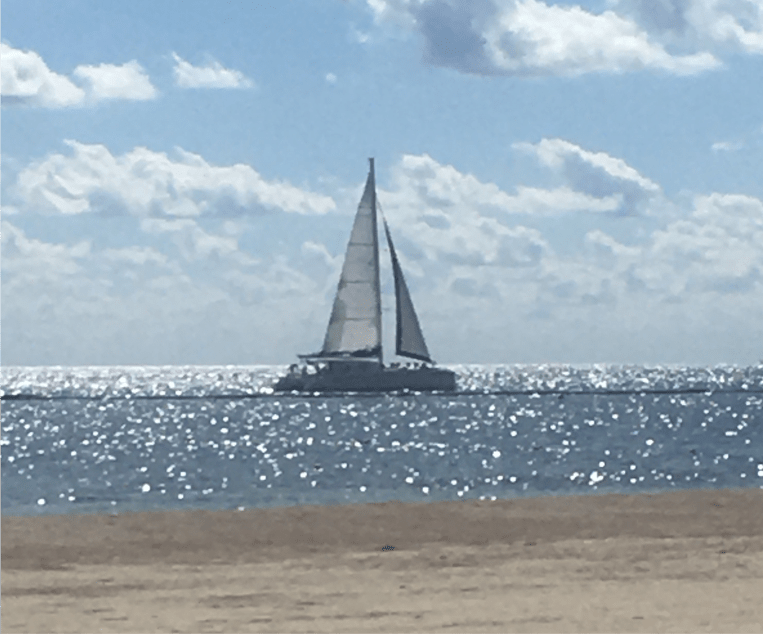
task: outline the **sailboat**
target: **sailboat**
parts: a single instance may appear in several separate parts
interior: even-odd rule
[[[276,391],[380,392],[401,391],[454,391],[456,386],[455,372],[436,366],[430,356],[394,246],[386,219],[382,218],[392,264],[396,303],[396,354],[415,362],[384,364],[382,345],[382,312],[380,282],[379,243],[377,217],[380,210],[377,203],[373,158],[371,158],[369,172],[362,197],[359,203],[322,349],[316,354],[298,355],[303,363],[292,365],[287,375],[280,378],[274,387]]]

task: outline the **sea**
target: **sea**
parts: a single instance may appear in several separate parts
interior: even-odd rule
[[[56,367],[2,367],[1,422],[2,514],[7,515],[98,513],[178,509],[238,509],[309,504],[323,505],[390,501],[491,500],[534,496],[612,493],[640,493],[693,488],[763,487],[763,366],[724,366],[705,367],[594,365],[450,366],[459,375],[457,393],[325,394],[274,393],[272,386],[286,366]]]

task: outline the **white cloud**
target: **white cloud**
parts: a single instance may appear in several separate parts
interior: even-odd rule
[[[694,216],[699,223],[711,223],[720,227],[738,237],[756,241],[763,247],[763,202],[755,197],[736,194],[722,194],[716,193],[706,196],[698,196],[695,200],[695,207]]]
[[[85,92],[68,78],[49,69],[40,55],[32,51],[23,51],[2,43],[0,47],[2,94],[3,100],[25,105],[55,108],[79,105],[85,98]]]
[[[592,257],[598,259],[605,267],[610,268],[614,264],[621,269],[630,265],[638,258],[640,251],[639,247],[629,247],[620,243],[609,235],[598,229],[586,233],[585,239],[586,245],[590,251]]]
[[[715,152],[732,152],[740,150],[744,147],[744,142],[717,142],[712,144],[711,149]]]
[[[750,199],[740,205],[724,196],[715,195],[697,198],[695,211],[691,220],[672,224],[654,235],[652,249],[653,260],[643,266],[653,286],[657,284],[656,277],[667,269],[672,275],[671,291],[675,296],[684,298],[688,295],[711,292],[724,295],[731,293],[760,293],[763,280],[763,206],[760,200]],[[716,223],[707,222],[713,217]]]
[[[147,225],[145,236],[157,246],[134,245],[96,250],[89,241],[72,244],[44,242],[5,221],[2,225],[3,255],[3,326],[15,336],[4,342],[3,361],[14,364],[183,363],[195,358],[201,363],[229,362],[256,363],[278,360],[276,346],[313,345],[307,339],[313,334],[309,314],[323,303],[324,270],[319,271],[318,283],[311,278],[312,268],[270,253],[261,261],[238,250],[235,239],[203,229],[193,220],[134,219]],[[95,233],[100,220],[95,218],[90,226]]]
[[[564,186],[548,189],[517,185],[515,194],[508,193],[492,183],[483,183],[472,175],[460,173],[455,167],[441,164],[427,155],[404,155],[394,171],[394,184],[396,188],[384,197],[390,201],[385,206],[392,204],[398,207],[398,215],[402,214],[408,221],[421,222],[433,229],[450,229],[454,223],[464,222],[475,226],[498,219],[504,219],[509,215],[521,215],[534,217],[549,216],[579,212],[592,213],[617,212],[623,204],[622,189],[613,188],[603,193],[590,186],[588,192]],[[478,214],[470,221],[464,220],[469,214]],[[580,189],[580,183],[573,180],[572,184]]]
[[[417,6],[421,4],[420,0],[366,0],[374,15],[376,22],[387,22],[410,28],[415,27],[416,21],[414,13]]]
[[[2,43],[2,95],[4,100],[22,105],[56,108],[88,105],[110,100],[148,100],[157,97],[157,92],[143,68],[134,60],[123,65],[101,64],[97,66],[81,65],[76,67],[72,74],[74,80],[50,70],[38,53],[31,51],[21,51]]]
[[[511,147],[535,155],[541,164],[563,175],[573,188],[585,194],[604,200],[610,197],[617,197],[623,212],[632,214],[637,212],[644,202],[660,194],[660,187],[621,159],[613,157],[603,152],[591,152],[563,139],[543,139],[538,144],[516,143]]]
[[[175,62],[174,73],[176,85],[185,88],[248,88],[253,86],[253,82],[240,71],[225,68],[218,62],[213,60],[205,66],[194,66],[176,54],[172,53]]]
[[[333,73],[327,73],[325,77],[326,82],[330,84],[335,84],[337,81],[337,76]]]
[[[72,151],[71,155],[53,154],[21,171],[13,191],[28,210],[66,214],[97,213],[108,215],[123,215],[170,217],[195,217],[203,215],[236,216],[275,210],[291,213],[320,214],[333,210],[336,206],[331,198],[302,190],[286,183],[266,181],[249,165],[216,166],[209,164],[200,156],[178,149],[175,158],[143,148],[137,148],[120,156],[113,155],[105,146],[65,141]]]
[[[521,143],[516,143],[514,147],[534,152],[542,163],[549,167],[565,169],[575,179],[577,185],[585,185],[591,177],[590,173],[579,175],[574,173],[569,165],[571,161],[585,165],[589,170],[603,173],[613,180],[632,183],[642,190],[653,193],[659,191],[659,186],[641,175],[621,159],[613,157],[603,152],[590,152],[570,142],[559,139],[544,139],[536,145]]]
[[[354,27],[351,27],[350,34],[350,40],[360,44],[362,45],[371,42],[371,34],[367,32],[361,31]]]
[[[102,251],[103,258],[118,264],[124,264],[143,265],[151,263],[159,265],[166,265],[169,259],[165,255],[153,248],[149,247],[132,246],[124,248],[107,248]]]
[[[695,198],[694,207],[677,220],[654,211],[665,203],[660,187],[620,159],[607,154],[588,151],[566,141],[552,139],[521,147],[537,156],[544,165],[565,175],[574,188],[540,189],[519,186],[514,196],[425,156],[405,156],[395,170],[392,190],[379,192],[396,236],[402,238],[402,249],[424,265],[431,282],[449,270],[447,286],[460,295],[489,297],[493,294],[505,301],[528,284],[537,289],[523,302],[526,310],[537,300],[535,310],[547,316],[563,307],[580,310],[603,303],[612,306],[624,305],[638,296],[645,306],[677,301],[689,305],[708,294],[749,292],[763,282],[763,203],[753,197],[718,195]],[[600,229],[589,230],[577,246],[573,234],[566,237],[565,254],[558,253],[543,230],[526,225],[554,210],[557,214],[591,211],[591,201],[596,201],[604,212],[623,208],[625,198],[659,223],[657,230],[629,236],[634,244],[623,244]],[[486,265],[503,272],[485,274]]]
[[[537,191],[515,197],[502,191],[494,184],[481,182],[473,176],[462,174],[452,166],[442,165],[427,155],[418,156],[404,155],[394,171],[394,190],[379,193],[392,225],[418,249],[422,249],[430,260],[437,261],[444,258],[454,263],[491,264],[526,266],[536,264],[549,247],[537,232],[523,227],[510,227],[496,217],[514,213],[533,213],[527,204],[533,201],[546,211]]]
[[[231,269],[224,274],[224,278],[241,296],[245,305],[266,303],[270,299],[277,299],[279,302],[285,298],[292,298],[298,302],[308,296],[314,296],[317,286],[315,282],[309,275],[282,261],[276,260],[247,273],[237,269]],[[279,315],[273,315],[274,319],[279,320]]]
[[[327,267],[339,270],[341,263],[340,259],[332,256],[325,247],[325,245],[317,243],[311,240],[307,240],[301,245],[301,250],[304,255]]]
[[[537,0],[515,0],[503,2],[496,0],[454,0],[367,0],[378,22],[393,22],[406,28],[418,30],[424,37],[426,58],[431,63],[471,73],[490,75],[563,75],[572,76],[593,72],[621,72],[643,70],[656,70],[682,75],[699,73],[720,65],[712,53],[704,51],[683,55],[669,53],[664,46],[633,20],[609,10],[597,15],[577,6],[546,4]]]
[[[121,65],[101,64],[97,66],[83,65],[76,67],[73,74],[88,86],[88,95],[94,102],[110,100],[149,100],[155,98],[158,93],[143,68],[137,61],[134,60]]]
[[[587,241],[600,268],[616,276],[623,291],[648,291],[651,301],[658,299],[673,301],[690,302],[698,296],[706,293],[726,295],[763,287],[763,201],[748,196],[713,194],[695,197],[693,208],[685,217],[656,230],[640,246],[626,247],[599,230],[589,233]]]
[[[575,190],[566,186],[549,189],[522,186],[518,186],[516,195],[507,209],[514,213],[523,213],[535,216],[556,215],[575,212],[610,213],[618,211],[622,205],[622,198],[618,195],[611,195],[597,196]]]
[[[20,212],[16,206],[7,204],[2,204],[2,216],[11,216],[16,215]]]
[[[763,53],[763,4],[758,0],[730,0],[721,2],[716,0],[619,0],[613,4],[620,10],[631,16],[656,36],[686,47],[704,47],[710,49],[740,51],[755,54]]]
[[[145,232],[157,234],[167,233],[172,236],[184,259],[189,260],[200,259],[207,260],[211,257],[223,258],[232,256],[246,259],[246,255],[238,253],[238,240],[232,236],[215,235],[203,230],[194,220],[186,218],[180,219],[145,218],[141,220],[141,227]]]
[[[24,231],[7,221],[2,221],[2,249],[4,282],[4,292],[13,288],[13,280],[23,285],[31,281],[56,282],[64,278],[79,274],[82,270],[81,262],[90,255],[91,245],[89,241],[81,241],[74,245],[48,243],[38,239],[28,237]]]
[[[596,15],[576,6],[547,5],[536,0],[525,0],[516,3],[514,9],[499,16],[499,27],[485,32],[489,55],[497,72],[532,74],[576,75],[596,71],[618,72],[648,69],[667,71],[676,74],[694,74],[719,66],[712,54],[705,52],[681,56],[671,55],[634,22],[609,11]]]

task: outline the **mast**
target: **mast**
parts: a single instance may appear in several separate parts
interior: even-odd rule
[[[375,180],[374,157],[369,157],[369,178],[372,189],[372,198],[371,207],[373,231],[375,278],[376,317],[376,327],[379,334],[379,339],[380,343],[378,351],[379,365],[383,365],[382,327],[381,284],[380,286],[380,264],[377,213],[377,200],[375,184]]]

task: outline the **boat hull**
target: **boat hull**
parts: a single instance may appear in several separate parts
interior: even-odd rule
[[[312,374],[291,373],[281,378],[274,386],[274,391],[327,392],[378,392],[413,391],[441,391],[448,392],[456,390],[456,376],[454,372],[440,368],[423,367],[417,368],[390,368],[365,364],[351,364],[358,367],[323,368]]]

